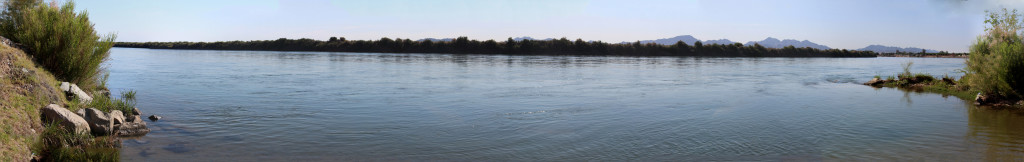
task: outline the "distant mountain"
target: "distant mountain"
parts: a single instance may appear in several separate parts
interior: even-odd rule
[[[789,45],[793,45],[797,47],[808,47],[817,48],[821,47],[825,49],[829,47],[816,44],[808,41],[784,40],[781,41],[777,39],[769,37],[769,38],[763,41],[774,41],[779,43],[769,43],[772,45],[770,46],[765,43],[757,42],[767,47],[774,48],[781,48]],[[690,35],[675,36],[677,37],[659,39],[653,40],[640,40],[639,42],[643,44],[649,43],[653,43],[665,45],[669,45],[674,44],[679,41],[682,41],[688,45],[692,45],[696,42],[700,40]],[[719,39],[717,40],[710,40],[700,41],[704,44],[730,44],[739,43],[726,39]],[[627,43],[635,43],[633,42],[620,42],[624,44]],[[746,45],[751,45],[754,43],[749,43]],[[775,45],[780,45],[782,46],[775,47]]]
[[[665,45],[669,45],[677,43],[678,41],[682,41],[687,44],[691,45],[697,41],[699,41],[699,40],[689,35],[683,35],[679,36],[676,36],[676,37],[660,39],[652,40],[643,40],[639,41],[641,44],[654,43]],[[622,42],[622,44],[631,43],[635,43],[633,42]]]
[[[536,39],[531,37],[525,36],[523,37],[516,37],[512,39],[516,41],[529,40],[542,40],[540,39]],[[545,41],[552,40],[554,39],[552,38],[547,38],[545,39],[541,39]]]
[[[785,39],[781,40],[771,37],[769,37],[760,41],[750,41],[744,44],[746,46],[750,46],[756,43],[768,48],[783,48],[791,45],[798,48],[808,47],[822,50],[831,49],[830,47],[805,40],[801,41],[790,39]],[[667,45],[671,45],[681,41],[689,45],[691,45],[700,40],[690,35],[680,35],[675,37],[651,40],[640,40],[639,42],[643,44],[652,43]],[[880,45],[871,45],[864,48],[856,49],[859,51],[872,51],[882,53],[893,53],[898,51],[903,52],[921,52],[921,48],[910,47],[904,48]],[[719,39],[717,40],[709,40],[701,41],[704,45],[711,44],[722,44],[724,45],[738,43],[727,39]],[[511,39],[518,41],[527,40],[542,40],[547,41],[554,40],[554,38],[538,39],[526,36],[521,37],[516,37]],[[416,41],[432,40],[431,41],[451,41],[455,38],[443,38],[439,39],[435,38],[425,38]],[[937,53],[937,50],[925,49],[929,53]],[[623,44],[634,43],[636,42],[621,42]]]
[[[455,39],[453,38],[443,38],[439,39],[435,38],[423,38],[425,39],[420,39],[415,41],[421,41],[430,40],[434,42],[443,41],[451,41]]]
[[[734,42],[727,39],[721,39],[717,40],[711,40],[703,41],[702,44],[718,44],[725,45],[737,43],[738,42]]]
[[[799,41],[791,39],[780,40],[772,37],[769,37],[764,40],[760,41],[751,41],[746,43],[745,45],[748,46],[754,45],[756,43],[768,48],[783,48],[791,45],[797,48],[810,47],[812,48],[825,50],[826,49],[832,49],[827,46],[814,43],[807,40]]]
[[[856,50],[863,51],[872,51],[880,53],[889,53],[902,52],[906,52],[917,53],[922,51],[922,49],[920,48],[911,47],[903,48],[890,46],[876,45],[870,45],[866,47],[858,49]],[[929,53],[935,53],[940,52],[936,50],[926,49],[924,50]]]

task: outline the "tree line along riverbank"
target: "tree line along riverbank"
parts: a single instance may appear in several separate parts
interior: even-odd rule
[[[625,44],[596,41],[585,41],[578,39],[571,41],[565,38],[546,40],[516,40],[509,38],[504,41],[488,40],[484,41],[472,40],[466,37],[460,37],[447,41],[419,40],[382,38],[378,40],[349,40],[332,36],[330,40],[324,41],[305,38],[301,39],[289,39],[283,38],[275,40],[233,41],[209,42],[116,42],[113,47],[164,49],[234,50],[277,51],[305,51],[350,52],[401,53],[434,53],[457,54],[495,54],[518,55],[568,55],[591,56],[698,56],[721,57],[876,57],[877,53],[869,51],[862,51],[839,49],[831,49],[823,50],[806,47],[798,48],[791,46],[780,48],[767,48],[758,44],[747,46],[739,43],[733,44],[704,44],[698,41],[691,45],[680,41],[671,45],[664,45],[653,43],[643,43],[637,42]]]

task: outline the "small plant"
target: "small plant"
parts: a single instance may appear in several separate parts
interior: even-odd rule
[[[109,72],[104,72],[102,77],[99,78],[99,84],[95,85],[97,86],[97,89],[103,89],[103,90],[107,89],[106,84],[109,78]]]
[[[903,72],[899,74],[900,78],[904,78],[909,77],[913,74],[910,71],[910,69],[913,64],[913,62],[911,61],[903,64],[902,63],[903,71]]]
[[[136,105],[135,96],[136,92],[133,90],[129,90],[121,93],[121,98],[111,98],[106,96],[100,95],[96,95],[91,103],[89,103],[88,107],[95,108],[105,112],[109,112],[114,110],[118,110],[122,112],[131,112]]]
[[[39,152],[44,157],[44,161],[117,161],[119,157],[119,151],[114,147],[116,140],[110,137],[100,137],[98,138],[88,134],[78,133],[66,130],[59,123],[52,123],[46,125],[41,135],[41,139],[35,144],[35,152]]]

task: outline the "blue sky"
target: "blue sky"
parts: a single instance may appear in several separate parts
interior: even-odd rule
[[[1003,7],[1024,9],[1024,2],[1017,0],[671,0],[628,0],[616,1],[592,0],[245,0],[75,0],[77,10],[86,10],[98,31],[118,34],[118,41],[206,41],[265,40],[281,38],[308,38],[324,40],[332,36],[341,36],[350,39],[408,38],[413,39],[465,36],[480,40],[527,36],[538,38],[578,38],[611,42],[646,40],[671,37],[679,35],[692,35],[702,40],[727,39],[738,42],[763,40],[767,37],[786,39],[808,40],[835,48],[855,49],[874,44],[964,52],[983,30],[984,10]]]

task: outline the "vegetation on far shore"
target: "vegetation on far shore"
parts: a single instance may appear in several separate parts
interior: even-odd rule
[[[485,41],[471,40],[466,37],[459,37],[450,41],[443,41],[399,39],[382,38],[378,40],[348,40],[344,38],[332,37],[326,41],[316,40],[306,38],[300,39],[289,39],[242,41],[208,42],[118,42],[113,46],[120,47],[164,49],[240,50],[275,51],[313,51],[346,52],[414,53],[486,54],[533,55],[575,55],[598,56],[700,56],[723,57],[876,57],[876,53],[869,51],[862,51],[833,49],[823,50],[808,47],[800,48],[789,46],[782,48],[767,48],[758,44],[746,46],[740,43],[730,44],[703,44],[699,41],[691,45],[680,41],[672,45],[664,45],[653,43],[644,44],[639,42],[624,44],[595,41],[586,41],[579,39],[572,41],[565,38],[548,40],[516,40],[509,38],[504,41],[487,40]]]
[[[952,53],[944,51],[934,52],[930,53],[924,50],[923,50],[919,52],[907,52],[903,51],[891,52],[884,52],[878,53],[879,58],[880,57],[932,57],[953,58],[965,58],[970,54],[968,53]]]
[[[54,2],[47,4],[39,0],[9,0],[4,2],[3,10],[0,14],[0,35],[8,39],[0,39],[0,90],[0,120],[0,146],[5,146],[0,151],[0,161],[25,161],[36,158],[46,161],[117,161],[120,143],[116,137],[98,137],[88,134],[81,134],[69,132],[57,125],[44,123],[40,118],[40,109],[49,104],[57,104],[68,108],[72,111],[84,108],[96,108],[103,111],[118,110],[124,111],[134,106],[133,96],[134,92],[124,93],[120,99],[112,99],[97,92],[106,90],[105,84],[106,74],[101,65],[106,60],[113,43],[114,35],[100,36],[95,31],[85,12],[76,13],[72,1],[59,5]],[[59,88],[60,80],[77,84],[82,90],[92,94],[95,99],[90,104],[82,104],[75,100],[71,102]]]

